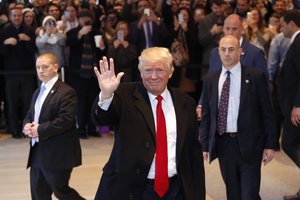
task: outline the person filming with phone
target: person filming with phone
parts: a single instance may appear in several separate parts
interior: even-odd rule
[[[155,46],[165,47],[169,47],[170,43],[171,43],[168,30],[167,29],[164,23],[160,19],[160,17],[156,14],[151,6],[150,2],[147,0],[140,0],[138,3],[138,12],[140,17],[137,21],[133,22],[131,27],[132,27],[131,31],[132,35],[132,40],[136,47],[138,54],[140,54],[143,49]]]
[[[116,72],[125,72],[125,73],[122,79],[123,82],[129,82],[134,80],[134,69],[137,68],[137,53],[135,48],[133,44],[128,41],[128,37],[129,31],[128,23],[124,21],[120,21],[119,23],[118,21],[116,28],[117,36],[113,42],[108,46],[107,56],[113,58],[116,65]]]

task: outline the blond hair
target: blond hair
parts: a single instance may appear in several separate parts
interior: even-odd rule
[[[171,54],[167,48],[159,47],[153,47],[145,49],[144,49],[139,57],[139,62],[138,67],[141,72],[145,62],[158,62],[162,63],[166,65],[168,69],[171,69],[172,74],[174,70],[173,63],[173,58]]]

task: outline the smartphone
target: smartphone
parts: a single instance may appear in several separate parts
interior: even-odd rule
[[[65,10],[64,13],[65,16],[69,18],[70,16],[70,11],[69,10]]]
[[[144,10],[144,14],[147,16],[150,16],[150,9],[149,8],[145,8]]]
[[[118,30],[120,31],[117,32],[117,36],[118,40],[123,41],[124,40],[124,36],[123,31]]]
[[[178,16],[178,23],[181,24],[183,23],[183,14],[179,13]]]
[[[248,21],[250,19],[252,19],[252,13],[251,12],[247,12],[247,17]]]

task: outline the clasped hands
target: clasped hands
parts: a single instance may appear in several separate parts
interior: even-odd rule
[[[39,124],[35,122],[31,122],[33,123],[26,123],[23,129],[23,133],[24,133],[26,137],[31,137],[29,138],[37,137],[39,136],[38,131],[37,132]]]
[[[119,72],[116,77],[115,71],[114,62],[112,58],[111,57],[108,62],[108,59],[105,57],[103,57],[103,59],[99,61],[99,65],[100,67],[98,71],[97,67],[94,67],[94,69],[98,82],[101,93],[101,101],[111,98],[114,92],[118,87],[121,79],[124,74],[124,72]]]

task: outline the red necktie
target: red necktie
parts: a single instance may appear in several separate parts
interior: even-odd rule
[[[157,196],[163,197],[168,190],[169,186],[168,173],[168,166],[167,143],[166,128],[166,124],[161,102],[163,98],[159,95],[155,98],[158,100],[156,111],[157,123],[156,144],[156,153],[155,168],[155,172],[154,191],[159,195]]]

